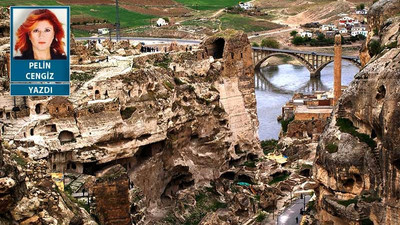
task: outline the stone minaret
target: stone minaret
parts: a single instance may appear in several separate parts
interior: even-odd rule
[[[337,34],[335,37],[334,54],[334,92],[333,105],[337,105],[336,104],[341,95],[341,68],[342,52],[341,39],[341,35]]]

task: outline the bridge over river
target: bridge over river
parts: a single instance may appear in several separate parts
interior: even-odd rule
[[[330,54],[313,52],[292,50],[276,49],[272,48],[256,47],[252,47],[253,51],[253,62],[256,69],[259,69],[262,63],[270,57],[275,56],[288,56],[298,60],[301,63],[310,71],[310,77],[319,77],[322,69],[330,63],[334,61],[334,54]],[[359,68],[361,68],[361,63],[359,57],[351,56],[342,56],[342,59],[350,62],[355,65]]]

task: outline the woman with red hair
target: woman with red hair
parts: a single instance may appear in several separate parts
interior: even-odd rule
[[[15,48],[16,51],[22,54],[13,58],[17,59],[27,59],[42,60],[63,59],[67,59],[64,49],[64,43],[62,40],[65,35],[62,25],[54,13],[47,9],[38,9],[31,12],[23,24],[18,29],[16,34],[17,38]]]

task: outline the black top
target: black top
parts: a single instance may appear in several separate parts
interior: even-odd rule
[[[13,58],[19,60],[34,59],[33,51],[32,50],[28,50],[28,51],[23,52],[22,56],[16,56]],[[67,57],[65,55],[57,54],[52,51],[50,51],[51,55],[51,60],[60,60],[67,59]]]

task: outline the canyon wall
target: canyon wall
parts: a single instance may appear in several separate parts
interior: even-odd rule
[[[333,116],[321,137],[317,150],[317,155],[314,168],[314,177],[318,182],[320,186],[316,189],[318,218],[322,224],[400,224],[399,202],[400,194],[400,104],[400,82],[400,0],[381,0],[373,5],[369,12],[368,19],[370,30],[366,45],[361,53],[365,66],[355,77],[340,99],[334,111]]]

